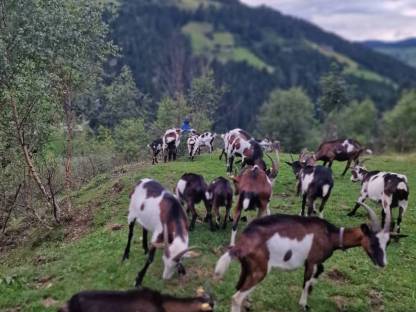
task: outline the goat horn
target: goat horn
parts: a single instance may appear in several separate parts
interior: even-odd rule
[[[182,251],[175,256],[172,260],[177,262],[178,261],[180,260],[183,255],[192,250],[197,249],[200,247],[194,246],[189,248],[188,248]]]
[[[374,211],[374,210],[369,207],[369,206],[364,203],[360,203],[367,211],[371,221],[371,226],[372,230],[378,232],[381,228],[381,226],[378,220],[377,216]]]
[[[400,238],[405,238],[409,236],[409,235],[397,233],[395,232],[390,232],[390,237],[393,238],[399,239]]]
[[[370,158],[366,158],[362,160],[358,163],[361,165],[365,164],[363,163],[365,162],[369,160],[370,160]]]
[[[277,177],[278,169],[275,162],[274,161],[268,154],[265,155],[271,160],[272,164],[272,171],[268,174],[270,175],[268,175],[270,179],[275,179]],[[277,155],[277,152],[276,153]]]

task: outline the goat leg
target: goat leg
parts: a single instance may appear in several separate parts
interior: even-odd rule
[[[148,231],[144,228],[143,229],[142,241],[142,245],[144,252],[145,256],[147,254],[149,250],[148,247],[148,238],[147,240],[148,235]]]
[[[154,260],[154,256],[157,248],[152,245],[149,251],[148,257],[144,266],[141,271],[140,270],[136,278],[136,280],[135,287],[138,288],[141,286],[143,279],[146,273],[148,268],[153,261]]]
[[[133,236],[134,228],[136,220],[135,218],[132,222],[130,222],[129,226],[128,241],[125,250],[122,260],[123,261],[128,259],[129,258],[129,254],[130,250],[131,242]]]

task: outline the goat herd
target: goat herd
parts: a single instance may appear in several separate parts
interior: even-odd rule
[[[232,220],[232,231],[229,249],[217,260],[214,276],[222,278],[232,260],[238,260],[242,267],[236,293],[232,296],[231,311],[242,311],[245,299],[265,277],[272,267],[291,270],[304,266],[303,290],[299,302],[302,309],[307,309],[307,297],[324,268],[323,264],[335,251],[361,246],[376,266],[383,267],[387,264],[386,247],[390,239],[404,237],[400,232],[400,224],[408,203],[409,190],[406,176],[396,173],[366,170],[358,158],[365,153],[371,153],[354,140],[346,139],[323,142],[315,153],[303,151],[297,161],[285,162],[292,168],[297,180],[297,193],[303,195],[300,216],[279,214],[270,215],[269,205],[272,194],[272,187],[279,170],[279,144],[268,140],[258,141],[241,129],[234,129],[223,135],[224,147],[221,157],[226,155],[227,173],[231,175],[235,157],[241,157],[241,172],[229,178],[234,183],[234,192],[238,197],[232,219],[230,213],[234,193],[229,179],[220,176],[207,185],[201,175],[185,173],[177,183],[174,195],[158,182],[147,178],[139,181],[131,194],[128,217],[129,228],[128,239],[123,258],[128,259],[135,223],[142,225],[143,235],[142,243],[147,259],[136,279],[136,290],[125,292],[105,292],[101,291],[83,292],[74,295],[62,311],[213,311],[214,305],[212,297],[199,288],[196,298],[177,298],[141,287],[146,271],[153,261],[157,248],[163,249],[163,279],[169,279],[176,273],[185,275],[185,269],[181,261],[189,252],[189,232],[194,230],[197,217],[195,205],[202,201],[206,208],[205,220],[213,231],[219,228],[221,221],[219,207],[225,206],[225,212],[221,228],[225,229],[228,220]],[[331,169],[333,160],[348,161],[343,176],[353,163],[351,180],[362,184],[361,192],[354,209],[348,214],[352,216],[360,205],[366,208],[372,225],[363,224],[353,228],[338,227],[323,219],[323,210],[334,186]],[[176,159],[181,133],[180,129],[169,129],[162,138],[149,145],[153,152],[153,164],[157,163],[158,155],[161,151],[165,161]],[[189,155],[192,160],[202,146],[207,146],[212,152],[215,135],[208,132],[198,136],[191,132],[187,142]],[[242,212],[257,208],[257,215],[236,240],[237,228]],[[367,197],[382,204],[382,217],[380,223],[374,211],[364,203]],[[397,223],[392,222],[391,210],[394,206],[399,208]],[[270,158],[272,165],[268,169],[263,155]],[[275,153],[277,161],[273,160],[264,150]],[[317,198],[321,200],[318,211],[314,210]],[[324,162],[323,166],[314,164],[319,160]],[[148,232],[152,233],[148,246]],[[212,210],[215,216],[212,221]]]

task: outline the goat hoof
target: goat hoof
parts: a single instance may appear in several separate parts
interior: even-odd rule
[[[301,306],[302,311],[304,311],[305,312],[310,310],[310,309],[309,305],[304,305],[306,306]]]
[[[346,215],[350,217],[351,217],[355,215],[355,214],[356,213],[350,212]]]
[[[247,218],[248,217],[245,216],[241,217],[240,221],[241,220],[243,222],[247,222]]]

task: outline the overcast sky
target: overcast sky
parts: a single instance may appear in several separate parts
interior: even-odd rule
[[[388,41],[404,39],[410,37],[416,37],[416,0],[240,0],[244,3],[255,6],[262,4],[275,8],[283,13],[300,17],[308,20],[318,25],[324,29],[336,33],[349,40],[358,41],[372,39],[383,40]]]

